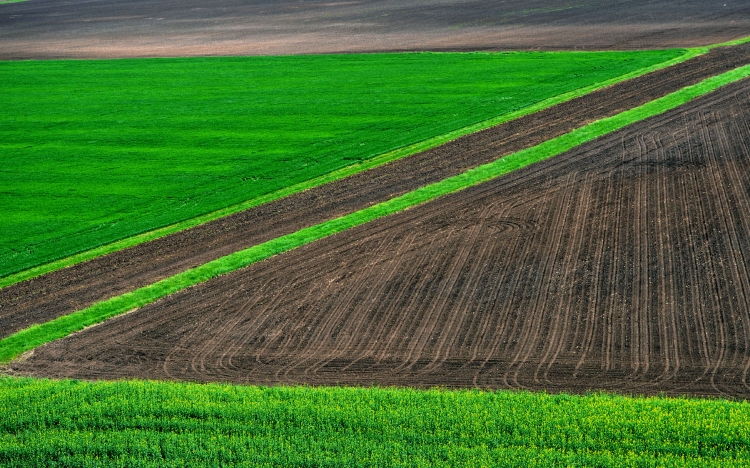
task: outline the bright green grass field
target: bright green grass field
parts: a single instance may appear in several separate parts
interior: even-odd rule
[[[684,50],[663,51],[570,53],[424,53],[269,57],[0,62],[0,261],[0,277],[126,237],[229,206],[385,152],[527,106],[532,103],[679,56]]]
[[[657,398],[632,398],[600,394],[577,396],[505,391],[494,392],[363,388],[262,387],[131,381],[97,383],[9,378],[0,378],[0,465],[5,467],[50,466],[302,466],[309,467],[404,466],[447,467],[497,466],[538,467],[573,466],[618,466],[731,467],[750,466],[750,405],[746,402]]]

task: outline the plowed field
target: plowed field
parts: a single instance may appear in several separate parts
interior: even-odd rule
[[[594,388],[628,393],[748,396],[750,361],[750,170],[750,82],[746,80],[560,156],[475,187],[334,236],[189,289],[137,311],[36,350],[32,357],[13,365],[17,371],[42,376],[89,378],[132,377],[261,383],[361,384],[541,389],[583,392]]]
[[[728,48],[720,48],[682,64],[613,86],[526,117],[457,140],[441,147],[332,183],[192,229],[87,262],[0,290],[0,338],[35,323],[40,323],[85,307],[93,303],[137,288],[252,245],[356,210],[461,172],[467,169],[565,133],[583,124],[631,108],[708,77],[750,62],[750,44]]]
[[[331,1],[327,0],[213,0],[209,3],[199,0],[162,1],[144,0],[34,0],[0,6],[0,59],[87,58],[153,56],[285,54],[410,50],[507,50],[638,49],[700,46],[743,37],[750,28],[750,5],[744,0],[707,1],[703,0],[623,0],[616,2],[608,0],[398,0]]]

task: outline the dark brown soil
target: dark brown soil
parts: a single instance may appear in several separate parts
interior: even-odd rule
[[[634,125],[562,155],[467,190],[339,234],[186,290],[132,313],[36,350],[31,358],[12,367],[30,375],[92,379],[129,377],[266,384],[285,383],[520,388],[581,392],[593,389],[628,393],[750,396],[750,140],[750,80],[744,80],[668,113]]]
[[[0,5],[0,59],[88,58],[161,56],[285,54],[409,50],[623,49],[697,46],[726,41],[750,34],[750,4],[745,0],[626,0],[614,2],[610,0],[366,0],[357,1],[296,0],[128,0],[29,0],[25,2]]]
[[[715,50],[709,54],[671,68],[618,85],[491,129],[459,139],[436,149],[262,206],[186,231],[87,262],[0,290],[0,338],[35,323],[40,323],[85,307],[95,302],[115,296],[247,247],[359,209],[447,177],[567,132],[587,122],[628,109],[715,74],[750,62],[750,44]]]

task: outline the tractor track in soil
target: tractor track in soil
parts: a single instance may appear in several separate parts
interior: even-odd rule
[[[325,384],[518,388],[573,392],[605,390],[637,394],[677,394],[747,398],[750,393],[750,175],[750,80],[745,79],[682,106],[513,173],[307,245],[173,295],[134,312],[37,349],[27,360],[11,364],[15,372],[27,375],[92,379],[128,377],[265,384]]]
[[[589,122],[619,113],[720,73],[750,63],[750,43],[738,46],[719,48],[683,63],[618,84],[483,131],[462,137],[439,147],[333,182],[199,226],[0,289],[0,339],[36,323],[42,323],[173,275],[190,268],[271,239],[363,208],[457,174],[471,168],[564,134]]]

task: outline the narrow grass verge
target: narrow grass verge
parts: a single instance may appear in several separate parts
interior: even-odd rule
[[[643,119],[660,114],[725,85],[750,76],[750,64],[714,77],[641,106],[590,124],[531,148],[507,156],[452,177],[356,212],[309,227],[234,253],[125,294],[95,304],[87,308],[42,324],[29,327],[0,341],[0,362],[8,362],[22,353],[128,311],[142,307],[159,299],[184,289],[328,236],[423,203],[441,196],[467,188],[537,162],[560,154],[579,145]]]
[[[308,180],[240,203],[160,228],[132,236],[28,269],[0,278],[0,288],[4,287],[111,253],[181,231],[266,203],[385,164],[436,147],[465,135],[485,129],[584,95],[596,90],[664,68],[680,63],[707,52],[709,47],[686,49],[683,54],[670,60],[637,70],[602,82],[587,86],[546,99],[512,112],[508,113],[403,147]]]
[[[7,467],[48,466],[285,466],[355,467],[360,466],[494,466],[531,467],[584,466],[737,467],[750,465],[750,403],[721,400],[653,397],[627,397],[597,393],[584,396],[506,391],[323,387],[268,387],[141,381],[98,382],[62,381],[0,377],[0,465]]]

